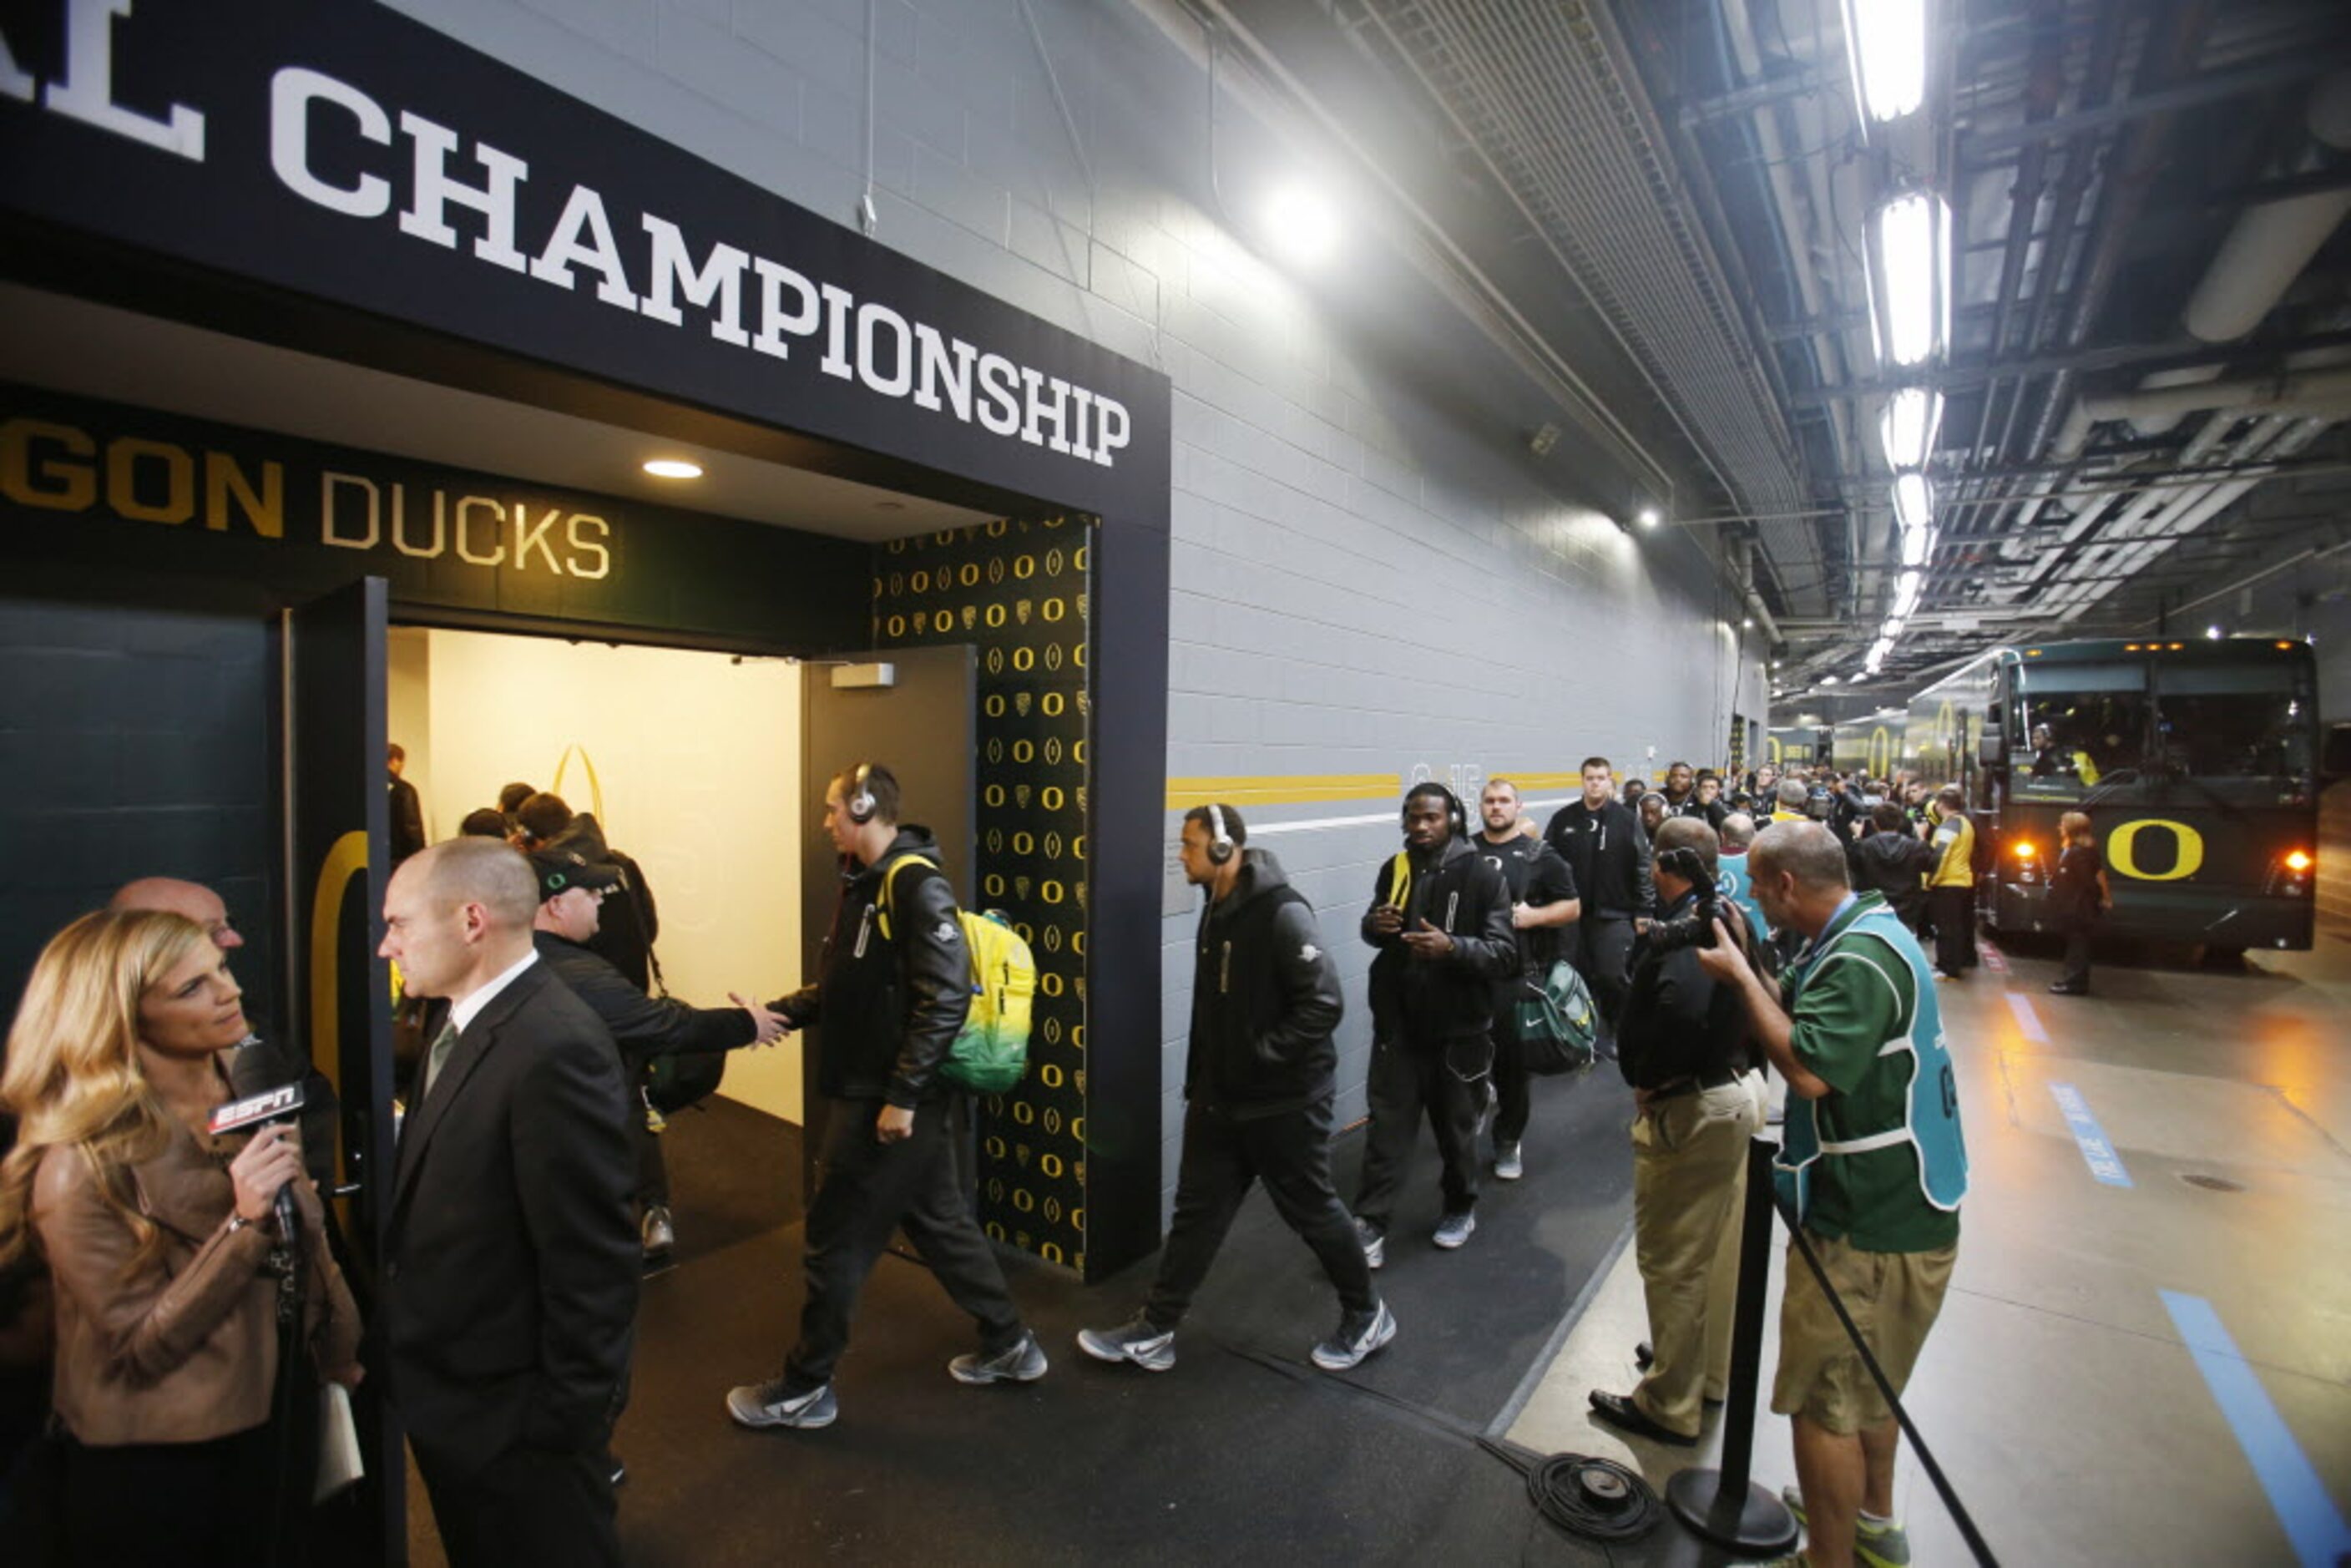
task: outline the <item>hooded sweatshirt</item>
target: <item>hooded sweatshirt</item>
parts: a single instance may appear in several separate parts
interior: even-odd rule
[[[1406,873],[1399,879],[1394,860],[1383,863],[1375,878],[1374,897],[1361,924],[1363,940],[1379,949],[1371,967],[1370,990],[1375,1041],[1397,1041],[1417,1050],[1440,1050],[1447,1041],[1489,1032],[1495,984],[1517,973],[1519,960],[1508,883],[1463,837],[1455,836],[1433,852],[1406,852]],[[1398,935],[1381,934],[1371,924],[1373,914],[1385,904],[1402,907],[1406,931],[1417,931],[1422,920],[1452,936],[1453,950],[1438,959],[1417,958]]]
[[[873,865],[844,859],[841,901],[824,942],[818,981],[774,1005],[796,1024],[819,1024],[818,1088],[830,1098],[879,1101],[906,1109],[939,1098],[947,1087],[937,1073],[968,1013],[971,991],[968,951],[939,847],[926,827],[906,823]],[[892,882],[886,921],[880,907],[885,868]],[[921,856],[929,865],[902,862],[908,855]]]
[[[1210,898],[1202,911],[1196,943],[1196,973],[1185,1092],[1187,1102],[1244,1121],[1302,1109],[1332,1095],[1335,1061],[1332,1035],[1344,1009],[1335,963],[1322,946],[1315,913],[1269,852],[1248,847],[1233,889],[1222,899]]]

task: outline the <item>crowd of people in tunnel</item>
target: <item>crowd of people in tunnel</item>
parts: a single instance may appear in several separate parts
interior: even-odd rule
[[[402,844],[382,915],[402,997],[401,1124],[363,1356],[344,1242],[320,1197],[336,1134],[332,1089],[298,1055],[252,1035],[230,960],[242,940],[216,893],[183,881],[143,879],[48,944],[17,1011],[0,1092],[16,1134],[0,1171],[0,1247],[13,1324],[48,1323],[56,1418],[12,1475],[8,1503],[64,1561],[304,1561],[327,1390],[383,1375],[455,1563],[619,1560],[612,1428],[626,1402],[640,1270],[673,1243],[649,1076],[655,1060],[712,1058],[822,1019],[814,1079],[826,1103],[821,1182],[808,1211],[800,1329],[779,1374],[726,1395],[739,1426],[815,1430],[838,1418],[833,1379],[865,1275],[901,1230],[976,1325],[978,1346],[948,1365],[964,1385],[1034,1383],[1049,1365],[975,1219],[951,1154],[961,1095],[940,1071],[970,1002],[963,931],[936,841],[902,816],[898,779],[867,762],[833,779],[821,809],[844,880],[818,977],[780,999],[703,1009],[659,994],[655,907],[642,872],[559,797],[518,784],[442,844]],[[1767,1066],[1787,1084],[1787,1196],[1833,1290],[1870,1293],[1870,1346],[1899,1388],[1938,1311],[1955,1250],[1965,1161],[1921,926],[1936,934],[1940,977],[1963,973],[1971,830],[1956,790],[1763,768],[1732,781],[1676,763],[1654,792],[1590,758],[1577,794],[1539,824],[1510,779],[1486,780],[1473,810],[1440,783],[1415,784],[1402,802],[1402,849],[1378,864],[1356,934],[1370,947],[1369,1134],[1353,1193],[1343,1200],[1331,1166],[1343,990],[1319,915],[1231,806],[1208,801],[1183,817],[1180,862],[1201,891],[1176,1214],[1149,1292],[1129,1321],[1077,1336],[1087,1357],[1164,1373],[1235,1214],[1258,1183],[1313,1252],[1339,1298],[1339,1320],[1308,1359],[1340,1373],[1386,1349],[1400,1332],[1374,1275],[1395,1264],[1397,1203],[1424,1121],[1440,1157],[1439,1252],[1470,1243],[1484,1183],[1524,1177],[1537,1048],[1529,996],[1584,998],[1590,1045],[1633,1089],[1635,1252],[1651,1322],[1633,1391],[1593,1390],[1594,1418],[1648,1441],[1688,1445],[1724,1386],[1746,1138],[1765,1124]],[[1819,1564],[1892,1545],[1893,1425],[1810,1275],[1791,1268],[1773,1407],[1796,1422],[1799,1488]],[[300,1117],[243,1131],[222,1110],[284,1082],[305,1082]],[[124,1511],[123,1488],[192,1506]]]

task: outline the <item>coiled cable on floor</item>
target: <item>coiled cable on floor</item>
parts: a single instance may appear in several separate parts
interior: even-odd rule
[[[1531,1499],[1540,1514],[1555,1527],[1569,1534],[1601,1542],[1629,1542],[1649,1533],[1661,1515],[1657,1497],[1638,1474],[1615,1461],[1566,1452],[1541,1458],[1518,1446],[1480,1437],[1480,1447],[1523,1473]]]

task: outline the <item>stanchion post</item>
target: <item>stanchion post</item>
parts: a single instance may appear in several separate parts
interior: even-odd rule
[[[1729,1377],[1722,1427],[1723,1443],[1720,1469],[1685,1469],[1669,1479],[1666,1499],[1676,1515],[1695,1533],[1709,1542],[1752,1558],[1783,1552],[1794,1543],[1798,1531],[1792,1516],[1778,1496],[1750,1482],[1750,1471],[1772,1224],[1772,1160],[1778,1145],[1759,1135],[1749,1143]]]

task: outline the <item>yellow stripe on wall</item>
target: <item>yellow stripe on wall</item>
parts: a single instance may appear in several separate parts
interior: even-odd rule
[[[1386,773],[1373,775],[1324,775],[1170,778],[1167,781],[1165,801],[1167,810],[1180,810],[1213,801],[1240,806],[1387,799],[1399,791],[1398,775]]]

